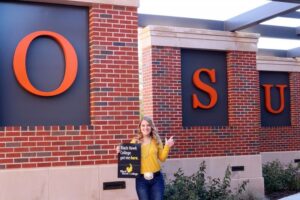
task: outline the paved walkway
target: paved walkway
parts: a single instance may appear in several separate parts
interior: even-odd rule
[[[300,193],[295,194],[287,197],[285,197],[278,200],[300,200]]]

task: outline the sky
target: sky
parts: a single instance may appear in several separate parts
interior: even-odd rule
[[[216,20],[224,21],[236,16],[242,13],[255,8],[271,2],[268,0],[140,0],[140,6],[138,10],[139,13],[181,17],[194,18]],[[258,44],[258,48],[287,50],[298,47],[300,46],[300,41],[296,40],[279,39],[260,37]],[[267,21],[261,24],[270,25],[274,25],[292,27],[300,27],[300,19],[295,19],[279,17]]]

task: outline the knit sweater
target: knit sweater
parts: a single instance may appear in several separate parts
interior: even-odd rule
[[[148,144],[142,144],[141,147],[141,174],[143,174],[147,172],[156,172],[160,170],[161,169],[160,162],[160,161],[163,162],[167,159],[169,153],[170,147],[167,145],[163,146],[162,144],[157,144],[156,140],[152,139],[150,143]],[[132,143],[136,143],[136,140],[134,139],[130,142]]]

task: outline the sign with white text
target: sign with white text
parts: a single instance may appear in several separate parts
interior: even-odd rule
[[[120,152],[118,156],[118,177],[121,178],[135,178],[140,174],[140,170],[141,164],[140,166],[141,158],[141,145],[139,144],[124,144],[120,145]]]

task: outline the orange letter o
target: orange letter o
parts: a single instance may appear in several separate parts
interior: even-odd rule
[[[75,79],[77,74],[77,69],[78,65],[76,52],[73,47],[68,40],[61,35],[57,33],[48,31],[38,31],[30,34],[23,38],[20,42],[16,48],[14,56],[13,65],[14,72],[17,79],[21,86],[28,91],[36,95],[43,96],[54,96],[62,93],[68,89],[71,86]],[[35,88],[31,83],[28,77],[26,67],[26,57],[28,48],[30,44],[33,40],[40,36],[47,36],[51,37],[59,43],[63,50],[65,59],[65,71],[63,80],[58,88],[54,90],[47,92],[41,91]]]

